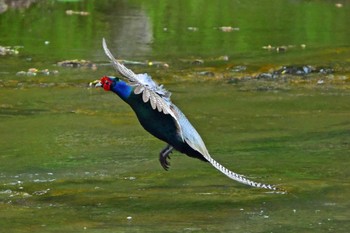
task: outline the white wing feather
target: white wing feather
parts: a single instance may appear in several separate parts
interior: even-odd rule
[[[112,64],[115,68],[122,76],[126,78],[132,83],[135,85],[140,85],[145,87],[151,91],[155,92],[166,100],[170,100],[170,95],[171,95],[168,91],[164,89],[162,85],[158,85],[155,81],[152,80],[151,76],[145,73],[143,74],[136,74],[132,71],[116,60],[110,51],[107,46],[104,37],[102,42],[104,50],[106,54],[109,58],[110,59]]]
[[[170,99],[170,92],[164,89],[162,85],[158,85],[148,74],[136,74],[132,71],[116,60],[108,48],[104,38],[103,39],[102,44],[106,55],[108,56],[112,64],[117,71],[119,73],[125,78],[129,81],[130,85],[135,86],[134,93],[137,94],[142,94],[142,98],[145,103],[150,102],[152,109],[156,109],[160,112],[162,112],[165,114],[170,114],[173,118],[177,126],[178,132],[183,140],[182,128],[175,114],[171,109],[172,103]]]
[[[135,86],[134,93],[137,94],[142,94],[142,98],[145,103],[150,102],[152,109],[171,115],[176,123],[180,135],[183,141],[187,143],[191,147],[203,155],[207,161],[211,163],[218,170],[230,178],[237,181],[254,187],[258,187],[273,190],[277,190],[276,186],[255,182],[248,179],[244,176],[229,170],[213,159],[210,155],[202,139],[198,133],[185,116],[170,100],[170,93],[164,89],[162,85],[158,85],[148,74],[136,74],[117,61],[109,50],[104,39],[102,40],[103,47],[106,54],[110,59],[112,64],[119,73],[130,82],[131,86]]]

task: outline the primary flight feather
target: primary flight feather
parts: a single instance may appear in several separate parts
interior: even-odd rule
[[[211,157],[201,137],[186,117],[177,106],[173,104],[170,98],[170,93],[162,85],[158,85],[148,74],[136,74],[132,71],[116,60],[108,48],[104,38],[102,42],[104,51],[109,58],[112,64],[121,77],[120,78],[109,76],[105,76],[92,83],[97,87],[102,87],[107,91],[111,91],[117,94],[124,101],[131,106],[144,129],[159,139],[167,143],[167,146],[160,152],[159,159],[162,166],[167,171],[169,167],[168,159],[170,154],[174,149],[189,156],[208,162],[217,169],[228,177],[241,183],[255,187],[263,188],[271,190],[277,190],[276,186],[255,182],[250,180],[244,176],[229,170],[220,164]]]

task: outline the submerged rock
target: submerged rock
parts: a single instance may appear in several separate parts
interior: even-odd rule
[[[204,64],[204,60],[200,59],[196,59],[192,61],[191,64],[194,65],[200,65]]]
[[[36,68],[29,68],[28,71],[20,71],[15,74],[18,76],[26,76],[30,77],[35,76],[39,74],[48,76],[49,75],[57,75],[59,72],[56,70],[51,70],[47,69],[39,70]]]
[[[0,55],[4,56],[5,55],[17,55],[19,53],[18,49],[23,47],[21,46],[0,46]]]
[[[97,67],[96,64],[92,63],[91,61],[85,60],[79,60],[76,59],[72,60],[68,60],[62,61],[57,63],[57,65],[62,67],[77,68],[90,68],[94,70],[98,68]]]
[[[198,75],[202,76],[213,77],[215,76],[215,73],[210,71],[202,71],[198,72]]]
[[[82,11],[80,11],[66,10],[66,14],[69,15],[76,15],[87,16],[91,13],[88,12]]]
[[[269,45],[262,46],[262,50],[263,49],[270,51],[276,51],[277,53],[284,52],[285,52],[290,49],[298,48],[298,46],[296,45],[284,45],[274,46],[269,44]],[[300,44],[299,48],[304,49],[306,48],[306,44]]]
[[[223,32],[228,32],[237,31],[241,30],[237,27],[227,26],[222,26],[217,29],[221,30]]]
[[[243,65],[237,65],[239,66],[235,66],[230,69],[232,72],[243,72],[247,70],[247,67]]]
[[[281,75],[286,74],[297,75],[301,76],[306,75],[313,73],[331,74],[335,71],[332,68],[328,67],[316,67],[309,65],[295,65],[291,66],[285,66],[278,70],[274,72],[272,72],[276,75]]]
[[[195,32],[196,31],[198,31],[198,27],[194,27],[190,26],[192,27],[187,27],[187,30]]]
[[[296,65],[285,66],[276,69],[270,68],[267,71],[259,73],[236,73],[230,76],[228,83],[240,86],[245,90],[266,91],[270,91],[289,90],[292,85],[299,85],[312,87],[316,86],[326,88],[332,85],[341,85],[345,88],[348,88],[349,78],[344,70],[347,66],[347,64],[342,64],[341,69],[333,64],[329,66]]]

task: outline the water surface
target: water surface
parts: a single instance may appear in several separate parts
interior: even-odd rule
[[[23,46],[17,55],[0,56],[0,224],[3,231],[10,232],[347,232],[349,228],[350,205],[349,168],[349,54],[348,1],[342,1],[341,8],[332,1],[224,1],[219,4],[209,1],[166,1],[38,1],[27,8],[9,9],[0,15],[0,46]],[[182,109],[202,136],[212,156],[227,167],[254,180],[278,185],[288,190],[288,194],[278,194],[244,186],[228,179],[209,165],[177,153],[172,154],[170,171],[164,172],[158,161],[158,153],[165,145],[143,130],[130,108],[112,93],[88,88],[88,82],[113,72],[101,48],[101,37],[106,37],[111,49],[120,58],[146,64],[128,66],[137,72],[148,72],[173,93],[172,100]],[[333,67],[334,72],[330,74],[313,74],[305,76],[285,76],[274,79],[258,79],[256,75],[263,72],[270,72],[283,66],[306,65]],[[97,69],[85,68],[76,69],[57,66],[57,62],[68,59],[84,59],[96,64]],[[25,71],[29,68],[57,70],[59,74],[15,75],[20,71]],[[262,48],[268,45],[279,47],[291,45],[284,53]],[[90,15],[66,15],[66,10],[85,11]],[[237,28],[230,32],[220,31],[222,25]],[[161,64],[149,66],[148,61]]]

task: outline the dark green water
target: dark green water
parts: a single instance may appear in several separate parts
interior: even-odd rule
[[[219,1],[138,1],[39,1],[28,8],[10,9],[0,15],[0,46],[23,46],[17,55],[0,56],[0,220],[1,232],[293,232],[347,232],[350,227],[350,182],[349,158],[350,114],[349,68],[350,56],[349,1],[341,1],[342,7],[337,7],[333,1]],[[158,153],[165,146],[142,129],[128,106],[111,93],[88,88],[87,83],[104,75],[113,73],[101,48],[101,37],[106,38],[112,50],[119,58],[136,61],[160,61],[168,64],[169,68],[154,66],[128,66],[137,72],[147,72],[173,92],[172,100],[183,110],[202,136],[213,157],[224,165],[257,181],[280,185],[288,190],[288,194],[275,194],[241,185],[226,178],[209,165],[176,153],[172,155],[170,172],[163,171],[158,161]],[[277,68],[282,65],[301,65],[328,66],[334,68],[334,73],[271,80],[253,79],[254,75]],[[57,62],[67,59],[87,59],[97,64],[97,70],[57,67]],[[56,75],[20,76],[15,73],[30,68],[58,70]],[[292,45],[283,53],[261,48],[268,45],[277,47]],[[87,11],[90,15],[66,15],[66,10]],[[240,29],[229,32],[220,32],[221,25]],[[204,64],[192,64],[195,59],[203,60]],[[238,72],[231,70],[245,67]]]

